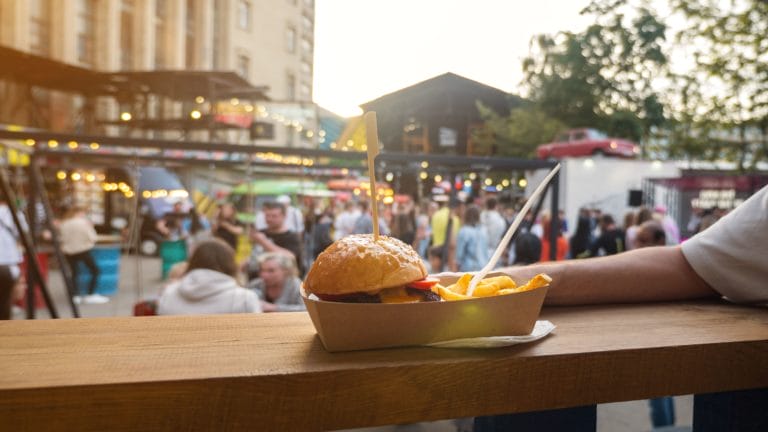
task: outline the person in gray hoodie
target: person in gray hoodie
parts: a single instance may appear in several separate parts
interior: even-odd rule
[[[187,270],[180,280],[169,285],[165,288],[158,301],[158,315],[247,313],[262,312],[261,304],[254,292],[241,287],[236,280],[237,269],[234,250],[226,243],[219,239],[211,239],[198,244],[189,261]]]

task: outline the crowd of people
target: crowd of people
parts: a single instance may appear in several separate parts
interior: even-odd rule
[[[249,217],[253,222],[245,224],[232,203],[223,203],[210,224],[193,210],[188,213],[178,209],[173,210],[170,218],[159,221],[158,230],[168,234],[169,239],[188,238],[190,252],[196,242],[217,237],[236,252],[244,238],[251,250],[250,257],[241,264],[243,286],[265,287],[264,268],[279,265],[288,276],[281,278],[287,293],[295,290],[287,280],[292,278],[301,279],[317,256],[334,241],[349,235],[373,232],[372,204],[365,199],[341,201],[306,199],[299,207],[286,195],[262,201],[258,210]],[[395,237],[412,246],[424,260],[430,273],[449,271],[471,272],[480,270],[490,259],[522,204],[506,200],[502,206],[494,194],[469,200],[443,194],[417,202],[407,197],[387,206],[379,204],[379,233]],[[535,221],[529,213],[520,231],[503,253],[499,266],[530,264],[553,259],[550,250],[553,236],[555,248],[554,260],[576,259],[614,254],[656,243],[662,235],[666,244],[679,244],[680,230],[661,205],[653,209],[642,207],[626,215],[621,227],[612,216],[597,209],[581,209],[573,233],[569,233],[568,224],[562,211],[557,215],[553,226],[551,214],[545,211]],[[275,310],[269,305],[264,305],[263,310]],[[288,261],[292,262],[296,269],[289,268]],[[270,298],[288,298],[279,294]],[[263,291],[260,298],[266,299]]]
[[[187,252],[186,271],[177,271],[163,294],[180,296],[189,290],[212,274],[206,270],[218,272],[232,278],[232,283],[217,285],[222,289],[234,287],[250,290],[257,300],[231,306],[231,311],[290,311],[303,309],[298,288],[301,280],[317,256],[334,241],[348,235],[373,232],[372,204],[365,199],[335,200],[306,198],[299,204],[286,195],[264,198],[255,213],[245,218],[231,202],[222,203],[210,222],[193,207],[178,201],[164,217],[156,221],[155,228],[167,241],[184,241]],[[523,203],[506,200],[501,204],[494,194],[470,200],[442,194],[418,202],[405,197],[390,205],[379,205],[379,233],[395,237],[412,246],[424,260],[430,273],[450,271],[469,272],[480,270],[489,260]],[[643,207],[625,215],[623,226],[619,226],[613,216],[596,209],[581,209],[572,234],[563,213],[558,214],[553,226],[552,216],[544,211],[535,221],[529,213],[520,230],[502,256],[498,266],[527,265],[551,259],[551,238],[555,237],[555,261],[615,254],[650,245],[680,243],[680,230],[661,205],[651,209]],[[90,273],[85,294],[76,296],[75,302],[102,303],[109,299],[94,292],[100,272],[90,253],[95,244],[96,234],[83,209],[74,207],[66,210],[59,220],[62,248],[76,279],[81,268],[85,267]],[[720,216],[720,212],[703,211],[695,213],[687,230],[702,231]],[[232,263],[216,263],[195,254],[201,244],[213,250],[228,249],[215,257],[221,259],[231,256]],[[3,206],[0,211],[5,241],[16,244],[18,240],[9,212],[1,213]],[[21,256],[9,256],[17,247],[5,247],[11,278],[18,281]],[[237,263],[237,252],[244,241],[251,252],[248,258]],[[166,305],[158,309],[160,313],[184,310],[190,313],[197,311],[196,306],[174,310]],[[182,282],[186,284],[183,290],[173,284]]]

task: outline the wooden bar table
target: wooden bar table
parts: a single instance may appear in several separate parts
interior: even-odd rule
[[[247,315],[76,319],[0,322],[0,430],[24,430],[326,430],[558,408],[672,395],[768,387],[768,309],[715,302],[689,302],[639,305],[619,305],[544,309],[543,316],[558,326],[554,333],[539,342],[507,348],[474,350],[414,348],[363,351],[331,354],[324,350],[306,313]]]

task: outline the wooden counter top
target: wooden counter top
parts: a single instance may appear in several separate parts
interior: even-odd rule
[[[702,302],[544,309],[543,316],[558,326],[554,333],[541,341],[516,347],[488,350],[460,350],[408,348],[330,354],[324,350],[306,313],[213,316],[76,319],[0,322],[0,419],[9,430],[146,430],[171,428],[181,430],[325,430],[553,408],[679,394],[768,387],[768,309]]]

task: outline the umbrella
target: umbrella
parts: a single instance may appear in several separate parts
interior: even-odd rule
[[[181,182],[175,174],[162,167],[141,167],[139,171],[139,192],[158,190],[176,190],[185,189]]]

